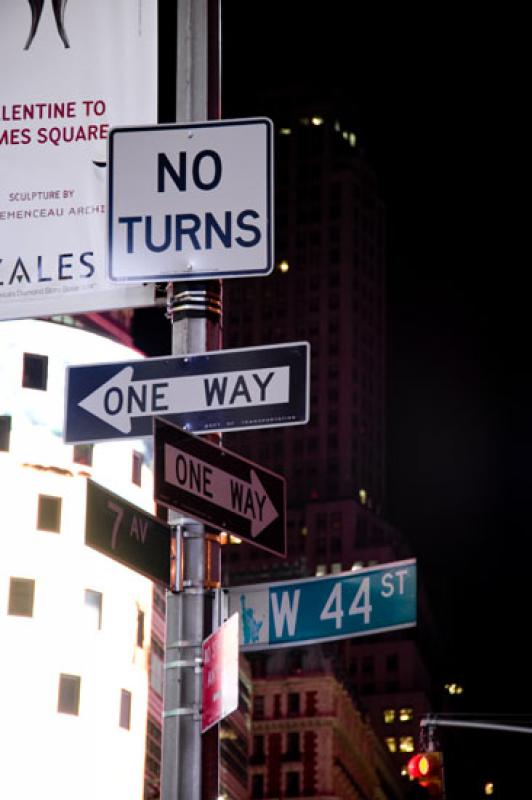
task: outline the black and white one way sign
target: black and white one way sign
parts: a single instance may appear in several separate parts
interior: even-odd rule
[[[272,122],[264,117],[173,125],[113,129],[109,134],[108,235],[108,270],[110,279],[119,282],[142,282],[181,279],[219,278],[269,274],[273,268],[273,215]]]
[[[234,453],[188,433],[162,419],[156,417],[154,421],[154,495],[156,502],[196,518],[216,528],[223,529],[260,547],[282,556],[286,556],[286,491],[284,478]]]
[[[67,368],[64,441],[70,443],[152,436],[152,417],[160,416],[189,431],[200,433],[301,424],[309,421],[309,343],[300,342],[286,344],[139,360],[90,365],[71,366]]]

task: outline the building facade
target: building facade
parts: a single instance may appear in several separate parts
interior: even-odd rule
[[[2,495],[0,537],[0,634],[3,656],[0,689],[0,733],[3,769],[0,776],[0,796],[27,798],[40,795],[66,799],[104,797],[128,800],[143,799],[149,691],[152,582],[85,545],[85,507],[88,476],[138,506],[153,510],[150,452],[142,441],[94,444],[64,445],[62,438],[65,364],[139,357],[133,350],[91,333],[41,321],[1,322],[0,328],[0,483]]]

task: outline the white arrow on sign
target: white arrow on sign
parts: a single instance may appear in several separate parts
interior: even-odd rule
[[[79,406],[124,434],[131,432],[131,421],[133,417],[175,414],[186,412],[198,412],[213,409],[285,403],[289,402],[289,379],[290,367],[286,366],[170,378],[145,379],[133,379],[133,367],[127,366],[79,402]]]
[[[205,499],[220,507],[249,519],[251,523],[251,536],[255,538],[280,515],[274,506],[255,471],[251,467],[250,482],[238,478],[166,443],[164,447],[164,481]]]

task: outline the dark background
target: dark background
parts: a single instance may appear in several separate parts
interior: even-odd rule
[[[449,699],[449,708],[474,721],[489,717],[493,721],[532,726],[529,656],[531,551],[528,501],[530,496],[529,279],[530,256],[521,233],[528,194],[523,127],[529,90],[525,76],[526,22],[512,11],[448,4],[359,4],[330,0],[324,5],[288,0],[222,0],[222,115],[227,118],[266,113],[259,98],[265,89],[292,84],[315,88],[318,94],[342,87],[359,108],[364,153],[377,172],[388,215],[388,423],[389,495],[388,516],[410,539],[440,624],[449,681],[462,682],[465,694]],[[527,735],[450,730],[440,733],[446,760],[448,800],[483,798],[483,780],[495,780],[497,800],[532,797],[525,766],[532,741]],[[170,48],[162,49],[161,121],[171,121],[172,75]],[[167,326],[161,324],[151,337],[152,354],[170,351]]]

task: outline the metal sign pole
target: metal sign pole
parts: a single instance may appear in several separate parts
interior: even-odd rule
[[[196,800],[218,796],[218,725],[212,731],[209,750],[215,754],[215,763],[210,765],[207,780],[203,779],[201,717],[202,675],[201,657],[203,640],[217,622],[214,611],[219,604],[213,602],[210,575],[220,573],[219,566],[210,562],[220,558],[219,546],[206,549],[204,526],[170,512],[169,523],[178,525],[176,555],[176,586],[167,596],[167,636],[165,658],[165,678],[161,800]],[[177,55],[176,122],[204,121],[208,116],[219,116],[219,0],[177,0]],[[167,288],[167,306],[172,325],[172,354],[200,353],[221,348],[221,283],[216,281],[169,284]]]

